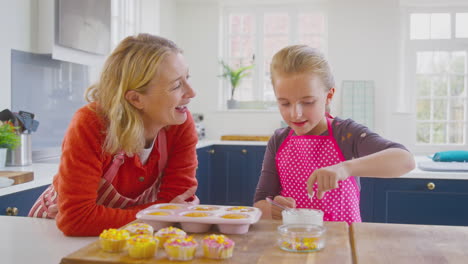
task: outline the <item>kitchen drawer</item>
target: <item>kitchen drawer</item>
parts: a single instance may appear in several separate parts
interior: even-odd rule
[[[398,178],[392,179],[365,179],[361,178],[364,192],[361,198],[361,207],[365,211],[363,217],[366,221],[373,222],[438,225],[468,225],[468,180],[419,179]],[[368,199],[373,199],[369,203]]]
[[[18,213],[17,216],[27,216],[31,208],[37,199],[49,185],[47,185],[23,191],[2,196],[0,196],[0,215],[7,215],[7,208],[16,208]]]

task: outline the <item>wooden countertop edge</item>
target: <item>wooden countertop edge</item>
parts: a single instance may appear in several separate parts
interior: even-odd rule
[[[352,261],[353,264],[357,264],[358,262],[356,252],[357,252],[356,249],[355,238],[354,231],[355,233],[354,223],[353,223],[349,226],[349,230],[348,235],[349,233],[350,247],[351,251]]]

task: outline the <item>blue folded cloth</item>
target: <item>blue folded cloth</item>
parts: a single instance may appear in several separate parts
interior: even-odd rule
[[[456,151],[447,151],[439,152],[435,153],[433,157],[432,156],[433,161],[448,162],[468,162],[468,151],[462,151],[458,150]]]

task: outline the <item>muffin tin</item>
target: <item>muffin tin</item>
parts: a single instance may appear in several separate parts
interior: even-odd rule
[[[250,225],[256,223],[260,218],[261,212],[258,208],[245,206],[232,206],[210,205],[197,205],[181,204],[165,203],[151,206],[138,212],[136,218],[148,224],[152,225],[155,230],[174,225],[179,222],[182,229],[187,232],[196,233],[201,233],[206,232],[210,229],[212,225],[217,225],[220,232],[227,234],[243,234],[248,232]]]

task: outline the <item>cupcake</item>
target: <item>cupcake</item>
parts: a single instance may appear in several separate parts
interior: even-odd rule
[[[232,213],[230,214],[226,214],[220,217],[227,219],[241,219],[248,218],[248,215],[236,213]]]
[[[169,260],[180,261],[185,261],[192,260],[195,254],[198,243],[194,240],[192,236],[187,236],[185,237],[176,237],[168,239],[164,244],[164,248]]]
[[[177,228],[170,226],[171,227],[163,228],[161,229],[156,232],[154,236],[159,240],[159,244],[162,248],[167,239],[174,237],[184,237],[186,236],[186,232],[178,228]]]
[[[229,211],[233,211],[246,212],[250,212],[254,211],[254,208],[250,207],[242,206],[238,206],[236,207],[232,207],[225,210]]]
[[[169,212],[158,211],[149,213],[147,214],[150,215],[165,216],[170,215],[170,214]]]
[[[165,206],[160,206],[159,209],[174,210],[180,209],[181,207],[177,205],[163,205]]]
[[[143,235],[139,235],[133,236],[127,240],[129,256],[133,258],[149,258],[154,256],[159,243],[158,239],[155,238],[154,239],[152,235],[145,234],[141,234]]]
[[[211,215],[209,213],[201,212],[192,212],[190,213],[185,214],[182,216],[191,217],[206,217]]]
[[[132,223],[134,224],[127,225],[124,229],[128,231],[131,237],[132,236],[144,234],[152,236],[154,231],[152,226],[144,223]]]
[[[197,207],[193,208],[194,210],[201,211],[211,211],[218,210],[218,208],[217,207],[209,206],[195,206]]]
[[[235,244],[235,242],[226,236],[222,235],[210,235],[205,237],[202,241],[203,252],[205,257],[212,259],[226,259],[232,257]]]
[[[108,229],[102,232],[99,237],[99,242],[100,246],[104,251],[114,253],[121,252],[126,246],[127,240],[130,236],[128,230]]]

